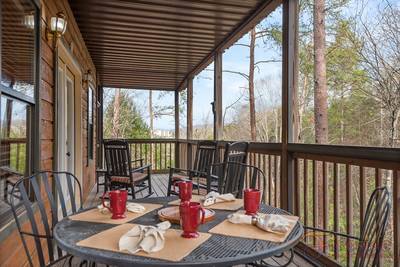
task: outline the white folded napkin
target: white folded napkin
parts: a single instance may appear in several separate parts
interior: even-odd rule
[[[134,227],[129,231],[122,236],[119,241],[119,250],[121,251],[126,250],[133,254],[139,251],[145,251],[146,253],[150,253],[159,251],[163,248],[165,243],[165,239],[164,235],[167,229],[171,227],[170,221],[165,221],[154,226],[150,226],[138,225]]]
[[[290,230],[290,226],[294,223],[293,220],[291,220],[283,216],[275,214],[266,214],[266,215],[257,220],[257,227],[258,227],[267,231],[272,232],[279,233],[283,234],[288,232]]]
[[[228,221],[235,224],[253,224],[253,220],[254,220],[252,216],[244,214],[238,213],[232,213],[234,214],[229,214],[227,218],[228,218]]]
[[[128,211],[135,213],[142,213],[147,209],[144,206],[137,203],[130,202],[128,203],[127,203],[126,207]]]
[[[128,202],[126,206],[126,209],[131,212],[136,213],[143,213],[146,209],[145,207],[137,203]],[[104,214],[105,213],[109,213],[109,210],[101,204],[97,206],[97,207],[100,212]],[[109,201],[105,201],[105,204],[108,208],[109,206]]]
[[[290,230],[290,226],[294,223],[294,221],[283,216],[275,214],[266,214],[262,216],[254,216],[254,217],[240,213],[236,213],[228,215],[228,221],[235,224],[252,224],[265,231],[280,234],[285,234]]]
[[[203,206],[208,206],[212,205],[216,203],[227,202],[236,200],[236,199],[234,195],[230,193],[224,194],[220,194],[217,192],[211,191],[213,192],[209,192],[204,198],[203,201]]]

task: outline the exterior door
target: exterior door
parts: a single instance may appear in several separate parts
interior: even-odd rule
[[[75,132],[74,113],[74,108],[75,76],[64,62],[60,58],[59,62],[58,75],[58,94],[57,98],[58,102],[57,108],[58,124],[58,140],[57,144],[58,152],[58,171],[66,171],[75,174],[74,147]]]
[[[82,162],[82,109],[82,78],[81,69],[74,59],[69,50],[60,42],[57,48],[58,50],[57,86],[56,95],[56,151],[55,170],[69,172],[75,175],[82,184],[82,171],[83,167]],[[61,181],[61,186],[66,203],[70,206],[70,196],[68,192],[68,186],[66,181]],[[75,198],[79,198],[79,194],[75,194]],[[68,209],[72,207],[67,206]]]

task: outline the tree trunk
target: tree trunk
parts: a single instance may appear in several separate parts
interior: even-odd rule
[[[256,124],[255,107],[254,86],[254,68],[255,58],[254,54],[255,48],[256,33],[255,28],[253,28],[250,33],[250,50],[249,71],[249,96],[250,116],[250,120],[251,140],[254,141],[256,140]]]
[[[325,29],[325,0],[314,0],[314,59],[314,106],[315,128],[315,140],[317,144],[328,144],[328,118],[327,89],[326,70],[325,47],[325,40],[326,36]],[[317,177],[315,187],[317,191],[317,203],[313,204],[318,206],[316,208],[317,223],[316,227],[322,227],[322,219],[324,208],[322,204],[323,197],[323,173],[321,164],[317,161],[315,165]],[[316,238],[316,248],[323,248],[322,238],[318,238]]]
[[[314,105],[315,127],[315,139],[317,144],[324,144],[328,143],[328,116],[327,91],[326,70],[325,47],[325,40],[326,36],[325,29],[325,0],[314,0],[314,84],[315,82],[314,91]]]
[[[398,135],[397,137],[398,131],[398,124],[399,110],[396,108],[394,108],[390,113],[390,138],[389,142],[390,147],[394,147],[396,146]]]
[[[120,134],[120,120],[119,122],[120,116],[120,89],[116,89],[115,92],[114,102],[113,113],[113,118],[112,122],[113,122],[112,134],[112,138],[118,138]]]

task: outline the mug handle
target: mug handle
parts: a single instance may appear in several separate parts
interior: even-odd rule
[[[205,209],[204,208],[200,208],[201,216],[201,224],[204,224],[205,222]]]
[[[112,211],[110,207],[105,205],[105,197],[108,192],[104,192],[101,198],[102,199],[102,203],[103,207],[107,208],[111,213]]]
[[[177,192],[176,189],[176,184],[182,182],[182,180],[177,180],[173,182],[173,191],[176,192]]]

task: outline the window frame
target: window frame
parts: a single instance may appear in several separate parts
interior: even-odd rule
[[[34,28],[33,71],[33,76],[34,86],[33,97],[29,96],[0,84],[0,99],[2,95],[21,102],[27,104],[30,111],[30,117],[27,122],[27,144],[26,148],[27,160],[26,173],[23,175],[31,175],[40,170],[41,154],[39,153],[40,149],[40,76],[41,43],[41,9],[40,0],[25,0],[30,2],[33,6],[35,15],[34,20],[35,24]],[[0,228],[10,223],[14,219],[10,208],[0,216]],[[1,69],[2,59],[1,48],[0,50],[0,80],[2,73]],[[20,215],[23,211],[22,207],[17,210],[17,214]],[[1,30],[0,30],[0,49],[2,45]],[[0,103],[0,110],[1,108],[1,101]]]

